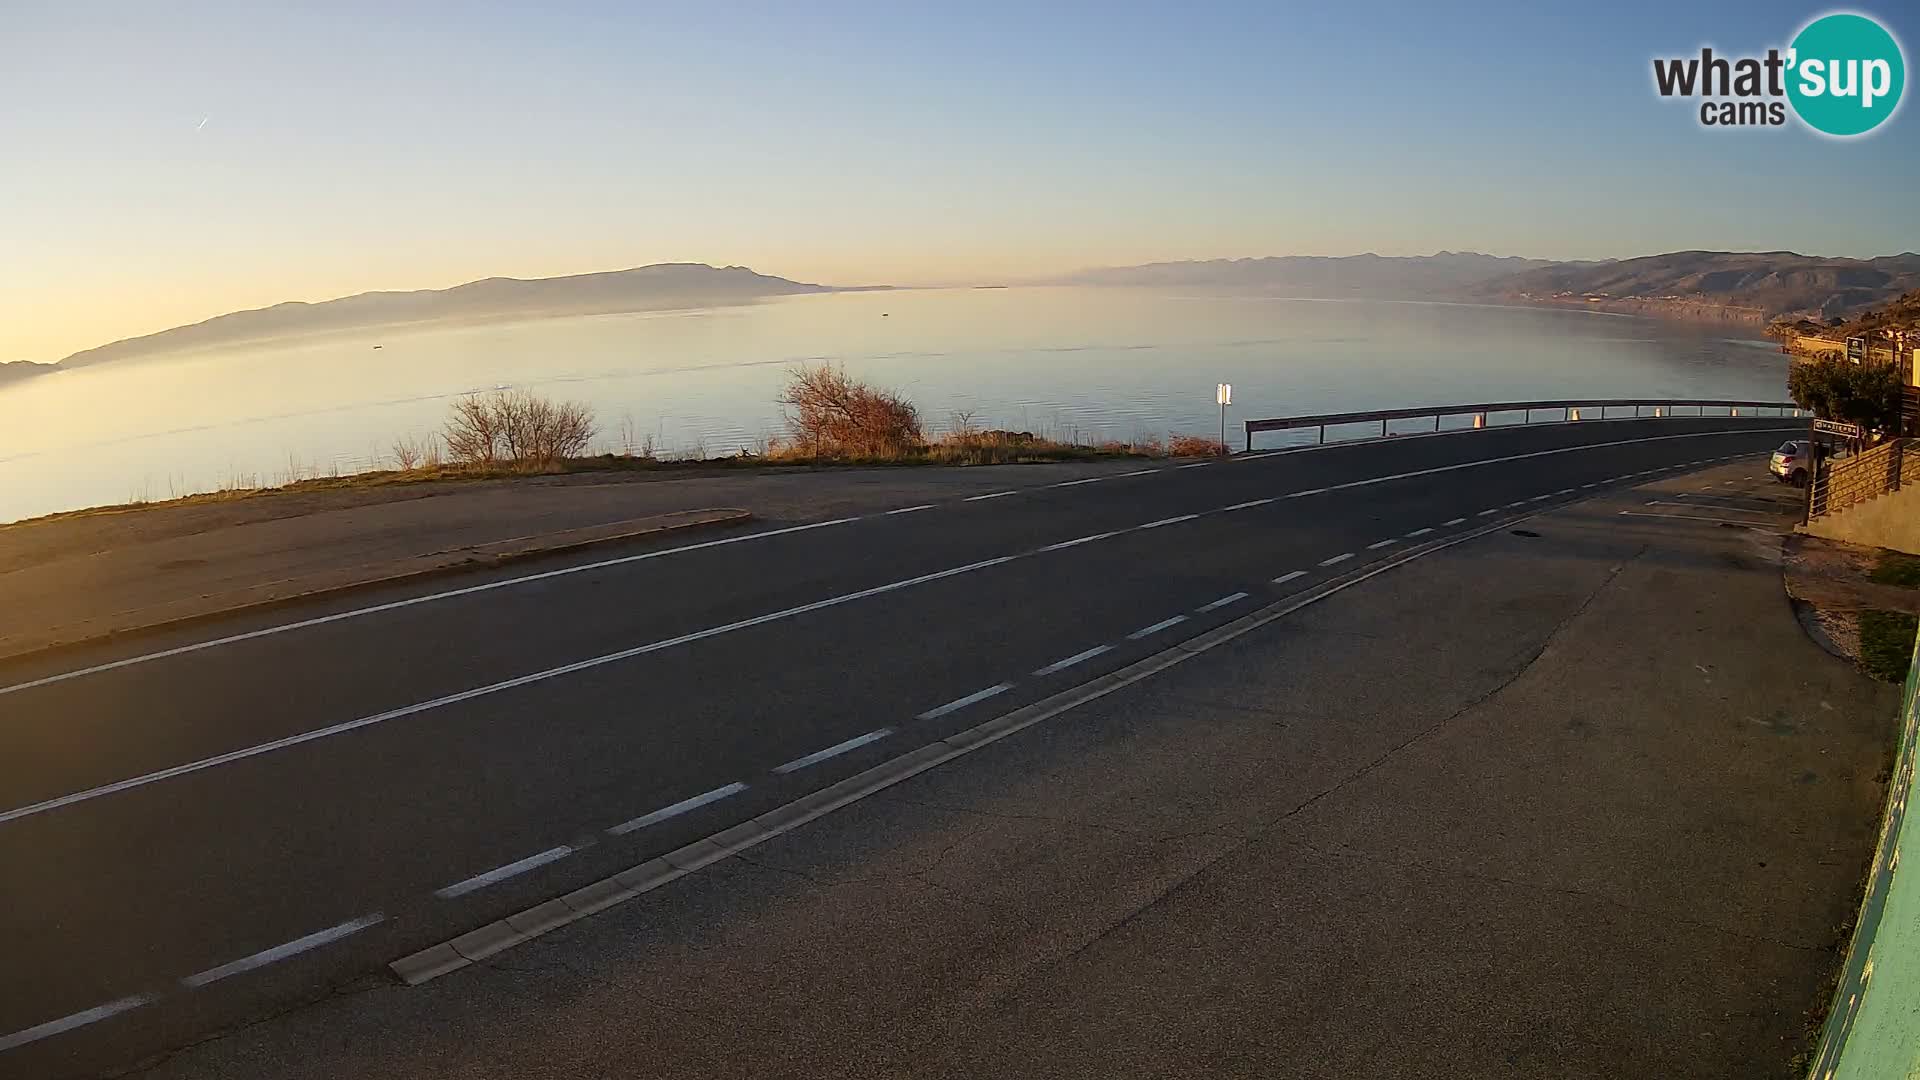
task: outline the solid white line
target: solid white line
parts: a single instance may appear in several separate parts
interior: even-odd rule
[[[1133,632],[1127,635],[1128,640],[1138,640],[1188,620],[1186,615],[1176,615]]]
[[[1112,478],[1108,476],[1097,476],[1055,483],[1049,486],[1056,488],[1062,488],[1099,482]]]
[[[606,832],[611,835],[624,835],[679,815],[746,790],[748,785],[740,782],[734,782],[661,808],[639,817],[608,828]]]
[[[1025,555],[1009,555],[981,561],[765,614],[490,684],[173,767],[59,797],[0,813],[0,824],[164,780],[451,705],[764,624],[1013,561]]]
[[[1388,538],[1366,545],[1367,550],[1377,550],[1394,545],[1400,542],[1400,538]]]
[[[1111,645],[1099,645],[1074,655],[1054,662],[1034,671],[1033,676],[1047,676],[1058,672],[1079,663],[1110,651]]]
[[[1321,494],[1334,489],[1325,487],[1302,490],[1290,493],[1285,496],[1287,498],[1298,498],[1311,496]]]
[[[1353,553],[1343,553],[1321,561],[1318,565],[1322,567],[1328,567],[1353,558]]]
[[[1430,534],[1435,531],[1433,527],[1424,527],[1405,534],[1405,538],[1411,539]],[[1449,522],[1446,524],[1454,524],[1463,519],[1456,519],[1456,522]]]
[[[1251,500],[1220,508],[1222,512],[1228,512],[1260,506],[1276,502],[1275,498],[1270,497]]]
[[[1244,592],[1236,592],[1207,603],[1195,610],[1199,613],[1210,612],[1229,605],[1245,598],[1249,595]]]
[[[255,969],[338,940],[383,921],[384,915],[374,914],[349,921],[243,958],[181,979],[181,984],[188,989],[196,989],[236,974]]]
[[[153,999],[148,995],[134,995],[29,1028],[0,1038],[0,1053],[110,1017],[148,1003]]]
[[[886,516],[891,516],[921,511],[934,508],[934,504],[921,504],[921,505],[906,507],[888,511],[886,512]]]
[[[1138,526],[1137,529],[1142,531],[1196,519],[1200,515],[1191,513],[1162,519]]]
[[[452,899],[478,890],[571,855],[574,851],[573,847],[561,845],[516,861],[434,891],[435,895],[443,899]]]
[[[1756,521],[1708,517],[1704,516],[1638,512],[1627,510],[1617,512],[1622,516],[1633,516],[1671,520],[1681,520],[1711,522],[1749,527],[1766,531],[1764,527],[1769,523]]]
[[[1284,584],[1299,578],[1305,576],[1307,572],[1302,570],[1294,570],[1273,579],[1272,584]]]
[[[1696,497],[1695,501],[1661,500],[1649,500],[1643,505],[1674,506],[1705,510],[1709,509],[1724,512],[1745,513],[1777,518],[1793,513],[1792,508],[1759,509],[1698,502]]]
[[[789,773],[810,766],[889,736],[894,729],[887,727],[883,727],[804,756],[776,767],[773,771],[779,774]]]
[[[1012,495],[1018,493],[1016,488],[1015,490],[1007,490],[978,495],[965,498],[961,501],[982,501]]]
[[[603,560],[449,590],[293,622],[95,665],[0,688],[2,695],[144,663],[284,633],[400,609],[431,602],[475,594],[541,580],[639,562],[687,552],[835,526],[862,520],[856,516],[732,537]]]
[[[1050,552],[1064,549],[1086,543],[1093,542],[1119,535],[1122,530],[1115,530],[1086,536],[1053,544],[1037,549],[1037,552]]]
[[[1012,683],[1000,683],[917,715],[917,720],[932,720],[964,708],[970,705],[999,694],[1011,688]]]

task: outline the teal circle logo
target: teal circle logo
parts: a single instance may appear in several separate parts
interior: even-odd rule
[[[1889,32],[1873,19],[1852,13],[1836,13],[1816,19],[1799,32],[1790,46],[1787,94],[1800,120],[1826,135],[1844,137],[1866,134],[1891,117],[1898,107],[1904,86],[1904,59],[1899,44]]]

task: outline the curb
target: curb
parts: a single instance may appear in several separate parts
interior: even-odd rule
[[[260,613],[322,599],[487,569],[539,557],[566,553],[668,533],[741,523],[752,519],[754,514],[742,508],[721,507],[680,511],[633,520],[661,523],[610,534],[544,546],[519,547],[501,551],[484,550],[508,541],[442,550],[423,557],[468,551],[474,553],[463,561],[325,587],[117,629],[71,640],[55,642],[12,653],[0,651],[0,663],[40,659],[74,648],[96,645],[147,633],[184,628],[236,616]],[[545,535],[563,536],[596,528],[589,526]],[[685,521],[670,520],[694,515],[721,515]],[[539,540],[537,536],[517,539]]]
[[[1158,673],[1371,578],[1425,556],[1505,529],[1571,503],[1525,513],[1455,536],[1405,550],[1401,554],[1268,605],[1228,623],[1171,646],[1117,670],[913,750],[746,821],[538,905],[391,962],[388,967],[405,985],[418,985],[467,966],[630,899],[773,838],[895,784]]]

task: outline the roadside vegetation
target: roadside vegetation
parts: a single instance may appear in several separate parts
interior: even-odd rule
[[[1890,682],[1902,682],[1906,679],[1915,648],[1916,634],[1920,632],[1920,616],[1898,612],[1866,610],[1859,615],[1860,663],[1870,676]]]
[[[674,455],[658,452],[653,437],[639,435],[630,420],[604,440],[592,408],[581,403],[552,400],[526,390],[505,390],[467,396],[453,402],[439,431],[401,436],[375,455],[375,468],[343,474],[336,466],[304,467],[292,460],[278,480],[235,472],[212,491],[189,493],[173,490],[162,500],[137,491],[126,503],[57,513],[0,528],[83,515],[243,499],[272,494],[600,472],[705,471],[745,468],[865,466],[951,466],[1104,459],[1225,456],[1229,448],[1209,436],[1171,434],[1166,440],[1143,434],[1124,440],[1090,440],[1076,432],[1056,433],[984,428],[967,411],[951,414],[937,432],[929,432],[917,405],[896,392],[861,381],[830,365],[803,365],[792,368],[778,397],[787,431],[730,454],[710,455],[701,443]]]
[[[1841,360],[1820,359],[1794,362],[1788,373],[1788,391],[1795,403],[1821,418],[1857,424],[1867,431],[1894,431],[1898,428],[1901,390],[1897,368],[1887,364],[1852,364]]]

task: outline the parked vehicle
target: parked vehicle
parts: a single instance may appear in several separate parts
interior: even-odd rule
[[[1813,471],[1813,461],[1825,462],[1829,455],[1829,448],[1823,444],[1804,439],[1787,440],[1771,454],[1769,468],[1778,480],[1796,487],[1804,487]]]

